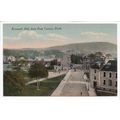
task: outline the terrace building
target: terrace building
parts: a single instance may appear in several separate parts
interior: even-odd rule
[[[115,93],[117,92],[117,60],[110,60],[105,64],[104,65],[96,64],[92,65],[90,69],[90,83],[92,87],[103,90],[103,91],[107,91]]]
[[[100,87],[104,90],[106,90],[116,92],[117,90],[117,60],[109,60],[107,64],[103,66],[101,70],[100,71]]]
[[[100,67],[102,67],[98,64],[93,64],[95,65],[91,65],[90,70],[90,83],[92,87],[97,88],[95,87],[100,86]]]

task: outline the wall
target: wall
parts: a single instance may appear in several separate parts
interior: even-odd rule
[[[100,81],[101,79],[100,83],[100,87],[107,89],[105,90],[110,90],[110,89],[114,91],[115,90],[117,90],[117,87],[115,85],[117,80],[116,75],[117,72],[105,71],[100,71]],[[112,86],[109,85],[109,80],[112,80]],[[111,79],[109,76],[110,72],[112,74]],[[104,75],[104,72],[106,72],[106,77],[102,76]],[[103,83],[105,79],[106,83],[105,86]]]
[[[94,69],[90,68],[90,83],[93,88],[94,86],[94,82],[97,82],[97,86],[100,86],[100,73],[99,69],[98,69]],[[96,79],[94,79],[94,76],[96,76]],[[96,74],[95,71],[95,70],[96,70]]]

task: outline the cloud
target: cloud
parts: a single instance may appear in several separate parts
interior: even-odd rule
[[[38,40],[43,37],[41,36],[43,35],[41,35],[34,31],[23,31],[21,32],[16,36],[15,37],[11,36],[4,36],[3,39],[6,40],[8,41],[6,42],[11,41],[15,41],[13,42],[18,41],[16,42],[21,41],[30,41]]]
[[[107,33],[97,32],[82,32],[81,34],[80,32],[80,37],[83,39],[90,39],[88,40],[94,39],[92,40],[96,39],[94,40],[100,40],[104,39],[108,37],[108,34]]]
[[[23,31],[19,33],[17,37],[19,38],[17,39],[26,40],[38,40],[43,36],[34,31],[29,31],[25,30],[27,31]]]
[[[117,36],[113,36],[109,34],[100,32],[81,32],[80,35],[79,40],[80,38],[81,42],[107,42],[116,43],[117,38],[115,37]]]
[[[52,33],[50,33],[46,35],[45,40],[49,42],[53,45],[61,45],[69,43],[70,39],[69,37],[58,34]]]
[[[108,34],[107,33],[97,32],[81,32],[80,35],[83,36],[107,36]]]
[[[42,35],[39,34],[35,31],[25,31],[27,30],[23,31],[19,33],[17,34],[19,35],[12,37],[14,36],[5,36],[3,37],[4,41],[4,47],[13,48],[23,48],[28,47],[26,48],[30,47],[33,47],[37,45],[35,44],[39,42],[38,41],[42,40]],[[41,44],[40,47],[42,46]]]
[[[40,48],[46,47],[58,45],[62,45],[68,43],[69,39],[68,37],[58,34],[53,33],[45,34],[46,35],[39,34],[35,31],[23,31],[19,33],[18,34],[16,37],[6,36],[4,36],[4,46],[8,46],[7,47],[9,46],[10,48],[14,47],[12,48],[17,47],[15,48],[19,47],[17,48],[23,47],[21,48],[28,47],[42,47]]]
[[[70,38],[67,37],[62,35],[51,33],[49,34],[47,34],[47,36],[52,38],[59,39],[65,39],[63,40],[68,39]]]
[[[68,44],[72,43],[89,42],[109,42],[116,43],[117,38],[110,35],[106,33],[98,32],[81,32],[78,37],[72,37],[72,38],[59,34],[52,33],[44,34],[45,35],[41,34],[40,34],[35,31],[23,31],[19,33],[18,34],[18,35],[13,37],[9,36],[5,36],[3,37],[4,39],[4,47],[11,48],[35,48],[33,47],[38,48],[42,48],[54,46]]]

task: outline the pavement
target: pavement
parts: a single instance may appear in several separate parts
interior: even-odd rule
[[[62,90],[61,94],[59,95],[62,96],[88,96],[88,94],[87,89],[85,84],[77,83],[66,83]]]
[[[94,89],[90,87],[90,83],[86,81],[88,81],[88,80],[85,74],[84,75],[84,71],[80,70],[75,71],[71,70],[69,70],[69,71],[66,75],[65,77],[61,82],[54,92],[53,92],[51,96],[96,96]]]

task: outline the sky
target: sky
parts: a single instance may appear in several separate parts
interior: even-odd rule
[[[3,27],[3,47],[6,48],[11,49],[30,48],[45,48],[49,47],[62,45],[75,43],[96,42],[108,42],[112,43],[117,44],[117,25],[115,24],[4,24]]]

